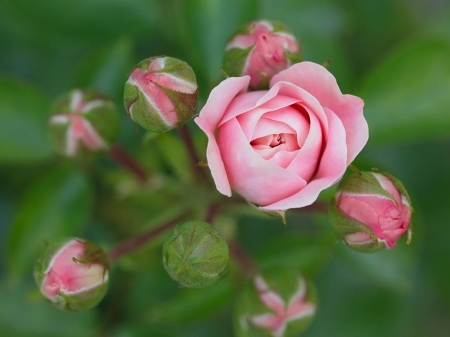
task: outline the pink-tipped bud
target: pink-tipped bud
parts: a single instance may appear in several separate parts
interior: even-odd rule
[[[336,235],[354,250],[364,252],[373,252],[387,248],[393,248],[400,237],[408,233],[407,245],[411,238],[411,228],[410,223],[413,210],[409,196],[401,182],[387,173],[363,172],[359,174],[353,174],[342,180],[330,208],[329,217]]]
[[[72,311],[77,311],[91,308],[98,304],[106,293],[108,285],[108,264],[106,256],[99,246],[92,242],[76,238],[65,239],[59,240],[45,247],[40,253],[36,262],[34,276],[41,293],[60,309]]]
[[[241,298],[235,309],[234,322],[236,336],[244,337],[257,336],[271,336],[278,337],[299,336],[309,325],[316,313],[317,309],[317,301],[314,287],[307,279],[295,270],[283,268],[275,268],[267,271],[255,277],[251,283],[245,288]]]
[[[250,89],[266,89],[271,78],[278,73],[293,64],[301,61],[299,44],[291,32],[283,23],[275,21],[255,21],[247,24],[236,31],[227,44],[223,64],[223,70],[230,76],[242,76],[247,75],[251,76]]]
[[[132,71],[125,85],[124,94],[124,104],[129,116],[137,123],[147,130],[158,133],[162,133],[183,125],[194,116],[197,106],[198,92],[195,74],[191,67],[186,63],[180,60],[169,57],[154,57],[140,62]]]
[[[113,102],[109,99],[97,91],[92,89],[75,89],[62,97],[55,103],[52,114],[49,120],[50,135],[52,141],[52,145],[56,152],[67,157],[74,157],[81,152],[94,152],[107,150],[118,135],[119,127],[118,113]]]

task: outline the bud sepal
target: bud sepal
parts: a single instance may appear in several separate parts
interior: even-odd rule
[[[229,251],[227,243],[216,229],[212,226],[205,222],[193,220],[179,225],[167,236],[163,246],[163,265],[168,274],[183,287],[192,288],[201,288],[209,286],[218,280],[226,271],[228,267]]]

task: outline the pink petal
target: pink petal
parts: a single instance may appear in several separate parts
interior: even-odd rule
[[[320,125],[315,114],[309,113],[310,121],[310,127],[309,132],[305,141],[297,156],[292,162],[287,169],[301,177],[306,181],[310,180],[316,171],[320,161],[320,157],[322,148],[322,142],[323,136],[321,128],[320,130]]]
[[[274,76],[270,82],[270,86],[275,86],[277,82],[284,81],[290,82],[302,88],[308,92],[318,100],[322,106],[332,110],[339,118],[344,126],[347,137],[347,146],[348,150],[347,157],[347,165],[351,162],[362,149],[368,140],[368,126],[366,121],[363,116],[363,108],[364,102],[358,97],[350,95],[343,95],[340,90],[333,75],[320,65],[310,62],[302,62],[296,64]]]
[[[286,133],[296,134],[296,131],[286,123],[273,120],[262,117],[257,123],[252,136],[251,140],[271,134],[275,134]]]
[[[291,208],[303,207],[312,204],[317,198],[321,191],[329,187],[342,177],[347,167],[346,160],[347,156],[345,140],[345,130],[340,120],[334,113],[327,109],[324,109],[329,122],[329,138],[321,158],[318,170],[311,182],[307,184],[304,188],[295,194],[282,200],[277,201],[272,204],[261,207],[261,209],[274,210],[285,210]]]
[[[310,121],[302,114],[301,110],[304,111],[304,109],[298,110],[300,109],[293,106],[290,106],[283,108],[264,114],[264,118],[273,120],[274,121],[282,122],[290,126],[296,132],[288,132],[291,133],[295,133],[297,136],[297,142],[299,147],[303,146],[308,135],[310,131]]]
[[[390,179],[383,175],[378,173],[372,173],[374,172],[370,173],[377,179],[383,189],[384,189],[388,192],[394,197],[400,207],[401,203],[402,204],[401,196],[399,192],[394,185]]]
[[[217,140],[229,181],[233,189],[249,201],[259,205],[267,205],[288,197],[300,191],[306,184],[304,180],[297,176],[265,160],[256,152],[252,148],[241,129],[239,124],[236,119],[232,119],[220,127]]]
[[[229,78],[222,82],[215,88],[211,92],[206,104],[200,112],[199,116],[194,120],[199,127],[204,131],[208,138],[207,155],[208,166],[210,169],[218,191],[224,195],[231,196],[231,189],[230,185],[220,151],[215,138],[214,133],[224,115],[225,112],[230,103],[238,94],[243,92],[247,89],[250,79],[248,76],[236,78]]]

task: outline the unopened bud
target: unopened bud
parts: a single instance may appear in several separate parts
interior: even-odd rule
[[[67,157],[73,157],[82,151],[94,152],[107,150],[118,135],[119,129],[119,124],[118,113],[113,102],[102,94],[92,89],[75,89],[61,98],[55,103],[53,111],[49,121],[50,134],[53,147],[57,153]]]
[[[63,310],[78,311],[91,308],[98,304],[107,292],[108,284],[108,264],[106,256],[102,249],[96,244],[90,241],[74,238],[68,238],[59,240],[46,246],[40,253],[36,262],[34,273],[36,282],[42,294],[51,301],[54,305]]]
[[[183,125],[194,116],[197,106],[198,92],[195,74],[191,67],[186,63],[180,60],[169,57],[154,57],[145,60],[138,64],[132,71],[128,80],[125,85],[124,94],[124,104],[129,116],[137,123],[147,130],[157,133],[162,133]]]
[[[247,24],[236,31],[229,41],[226,47],[223,64],[223,70],[230,76],[242,76],[247,75],[251,76],[250,89],[266,89],[271,78],[278,73],[293,64],[301,61],[300,50],[299,46],[295,38],[288,28],[282,22],[272,21],[255,21]]]
[[[245,288],[243,293],[235,308],[234,323],[236,336],[241,337],[271,336],[276,337],[290,337],[299,336],[309,325],[316,313],[317,309],[317,301],[314,287],[307,279],[295,270],[284,268],[275,268],[256,276],[249,285]]]
[[[170,276],[182,286],[190,288],[201,288],[209,286],[218,280],[227,270],[229,254],[228,245],[216,229],[207,223],[200,221],[190,221],[177,226],[168,236],[163,246],[163,263],[164,267]]]
[[[330,207],[329,218],[336,235],[354,250],[364,252],[373,252],[387,248],[393,248],[400,237],[408,233],[407,245],[411,238],[411,230],[410,223],[413,210],[410,199],[406,190],[400,181],[386,173],[363,172],[359,174],[353,174],[342,180]]]

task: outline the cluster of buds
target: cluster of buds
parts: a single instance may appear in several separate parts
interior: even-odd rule
[[[125,85],[124,94],[124,104],[129,116],[137,123],[147,130],[157,133],[162,133],[183,125],[192,118],[197,108],[198,92],[195,74],[191,67],[186,63],[180,60],[169,57],[154,57],[140,62],[132,71]]]
[[[119,122],[118,113],[113,102],[109,99],[97,91],[92,89],[75,89],[61,98],[55,103],[52,114],[49,120],[50,135],[52,141],[52,145],[56,152],[67,157],[74,157],[79,153],[84,151],[93,152],[107,150],[111,144],[117,137],[119,129]]]
[[[254,277],[252,281],[245,289],[240,299],[237,304],[235,312],[235,328],[236,336],[240,337],[261,336],[284,337],[290,337],[299,336],[309,325],[317,310],[317,301],[314,288],[310,282],[302,275],[294,270],[282,268],[276,268],[264,272]]]
[[[248,75],[251,77],[250,84],[250,89],[266,89],[271,78],[278,73],[293,64],[301,61],[300,48],[294,36],[290,31],[283,23],[275,21],[256,21],[247,24],[236,31],[227,43],[223,64],[223,69],[229,76],[241,76]]]
[[[337,236],[355,251],[368,252],[373,252],[387,248],[393,248],[400,237],[408,232],[407,245],[410,241],[412,233],[410,223],[413,210],[410,199],[406,190],[400,181],[387,173],[363,172],[359,174],[353,174],[342,180],[330,208],[329,215],[330,221]]]
[[[219,279],[226,271],[228,267],[229,252],[227,243],[216,229],[212,226],[205,222],[199,221],[189,221],[178,226],[169,234],[164,243],[163,248],[163,263],[164,267],[170,276],[182,286],[190,288],[203,288],[211,285]]]
[[[61,239],[50,244],[41,250],[35,265],[34,274],[36,282],[42,294],[60,309],[72,311],[78,311],[91,308],[98,304],[107,292],[108,284],[108,271],[109,267],[106,255],[100,247],[93,242],[76,238],[68,238],[66,239]]]

